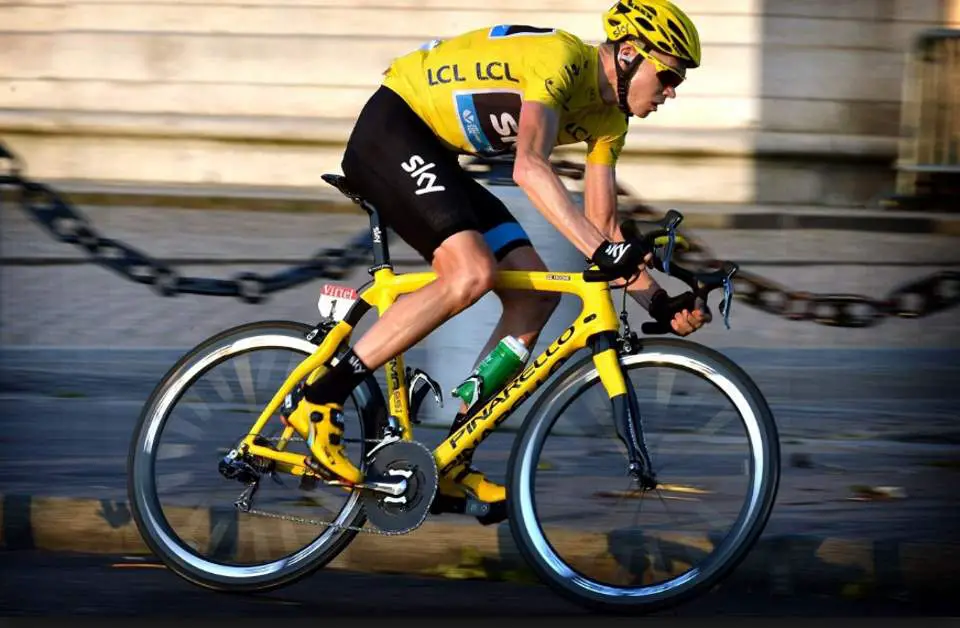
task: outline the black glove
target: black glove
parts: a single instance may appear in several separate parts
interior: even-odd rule
[[[664,289],[660,289],[652,296],[648,310],[655,323],[644,323],[641,327],[642,332],[648,334],[659,334],[674,333],[671,323],[676,314],[685,310],[693,311],[696,307],[696,298],[692,291],[688,291],[671,298]]]
[[[597,266],[602,271],[624,279],[630,279],[637,273],[644,256],[644,252],[636,244],[624,242],[611,243],[605,239],[591,257],[589,261]]]

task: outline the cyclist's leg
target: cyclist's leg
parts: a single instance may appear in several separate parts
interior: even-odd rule
[[[290,397],[288,421],[301,433],[306,433],[312,452],[321,466],[350,481],[358,481],[361,472],[346,458],[341,442],[342,422],[337,420],[345,400],[365,376],[388,360],[415,344],[446,320],[477,301],[492,288],[496,261],[480,232],[470,208],[470,198],[463,188],[464,175],[456,159],[397,94],[383,87],[375,93],[360,114],[345,151],[342,167],[351,187],[377,207],[384,224],[420,253],[437,274],[437,280],[397,301],[329,371],[303,391],[303,399]]]
[[[346,149],[342,166],[350,185],[376,207],[384,223],[431,264],[437,275],[437,280],[395,302],[354,345],[353,350],[369,368],[374,369],[421,340],[443,322],[470,306],[492,289],[497,260],[481,233],[483,226],[476,216],[469,185],[479,185],[463,172],[454,153],[448,150],[427,126],[397,94],[382,87],[373,98],[372,112],[359,120]]]
[[[497,270],[546,271],[546,266],[535,250],[523,228],[499,198],[471,177],[463,175],[469,179],[463,184],[470,194],[471,204],[487,243],[497,261]],[[494,288],[502,306],[502,313],[486,344],[478,354],[475,364],[492,350],[502,337],[508,334],[518,338],[529,348],[534,346],[544,326],[558,305],[560,298],[558,294]],[[455,468],[441,480],[440,493],[448,497],[461,498],[468,491],[480,500],[499,506],[500,516],[488,517],[486,522],[496,522],[505,516],[505,487],[486,479],[485,475],[472,465],[472,460],[469,456],[463,464]],[[461,404],[450,428],[451,435],[466,422],[465,405]]]
[[[509,334],[522,340],[527,347],[533,348],[543,328],[561,300],[558,294],[527,291],[494,289],[503,306],[501,316],[486,344],[477,357],[475,364],[492,350],[502,337]],[[492,504],[500,512],[485,519],[486,523],[495,523],[506,518],[506,489],[503,485],[489,480],[484,473],[473,465],[471,455],[464,462],[441,479],[439,490],[442,495],[453,498],[462,498],[467,491],[482,501]],[[526,245],[510,251],[497,265],[498,270],[546,271],[543,261],[532,246]],[[461,405],[451,425],[450,434],[460,428],[469,418],[465,413],[465,404]]]
[[[477,361],[489,353],[504,336],[511,335],[521,340],[526,347],[533,349],[543,328],[559,304],[561,295],[555,293],[493,288],[501,303],[502,313],[486,344],[479,353]],[[548,270],[540,256],[532,246],[525,246],[511,250],[498,264],[497,270],[535,271],[544,272]]]
[[[497,270],[544,271],[548,269],[514,216],[498,197],[472,178],[467,185],[474,210],[484,234],[484,238],[497,260]],[[511,335],[519,339],[529,348],[533,348],[544,326],[560,302],[560,294],[522,290],[493,289],[502,305],[501,316],[486,343],[480,351],[474,364],[487,355],[504,336]],[[466,404],[462,404],[452,429],[457,429]]]
[[[353,350],[370,369],[376,369],[394,356],[411,347],[448,319],[476,302],[493,287],[495,262],[480,233],[476,231],[462,231],[446,238],[433,254],[432,268],[437,274],[436,280],[394,303],[355,344]]]

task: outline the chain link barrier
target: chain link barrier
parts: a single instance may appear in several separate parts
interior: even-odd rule
[[[366,229],[349,240],[344,247],[322,249],[302,263],[269,275],[247,272],[239,273],[231,279],[182,276],[173,268],[122,242],[100,236],[86,217],[48,186],[25,179],[20,175],[21,163],[0,144],[0,159],[11,160],[12,166],[9,175],[0,175],[0,189],[11,186],[20,206],[55,239],[81,247],[99,264],[134,282],[150,286],[161,296],[170,296],[185,293],[213,296],[234,296],[246,303],[262,303],[270,293],[295,287],[319,278],[343,279],[353,268],[370,261],[372,253],[371,233]]]
[[[0,143],[0,159],[11,162],[9,174],[0,176],[0,189],[13,188],[20,206],[55,239],[81,247],[99,264],[135,282],[150,286],[161,296],[174,296],[180,293],[237,297],[245,303],[262,303],[270,293],[295,287],[319,278],[342,279],[354,268],[371,262],[372,248],[370,231],[365,230],[352,238],[341,248],[322,249],[301,264],[267,275],[245,272],[228,279],[182,276],[175,269],[124,243],[99,235],[87,218],[49,187],[21,177],[22,163]],[[881,299],[852,294],[814,293],[794,290],[741,268],[734,278],[734,298],[753,308],[791,320],[808,321],[830,326],[853,328],[871,327],[888,317],[913,318],[929,316],[960,304],[960,272],[942,271],[897,287]],[[481,158],[477,156],[463,165],[471,176],[490,185],[512,185],[512,159],[508,157]],[[680,233],[689,242],[690,250],[674,252],[678,259],[693,262],[703,268],[718,268],[721,263],[701,240],[686,233],[681,228]],[[659,219],[662,213],[636,201],[631,193],[618,184],[617,194],[627,199],[620,209],[622,214],[641,221]],[[577,181],[584,179],[585,166],[574,162],[554,159],[553,168],[561,176]]]
[[[941,271],[897,287],[884,297],[878,298],[854,294],[816,293],[795,290],[741,268],[734,278],[734,298],[753,308],[791,320],[812,322],[828,326],[851,328],[874,327],[887,317],[914,318],[929,316],[960,304],[960,271]],[[487,181],[489,185],[512,185],[512,162],[508,157],[475,158],[466,166],[473,176]],[[690,245],[688,251],[676,250],[673,254],[676,259],[691,262],[702,269],[717,269],[723,264],[700,239],[692,236],[681,227],[678,231]],[[641,221],[656,221],[664,214],[637,201],[636,197],[618,183],[617,194],[625,199],[620,208],[621,215]],[[558,175],[577,181],[584,179],[585,165],[564,160],[551,162]]]

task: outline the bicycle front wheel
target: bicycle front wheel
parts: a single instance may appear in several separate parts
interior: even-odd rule
[[[247,485],[220,473],[219,463],[244,437],[290,373],[317,348],[306,336],[311,327],[283,320],[241,325],[216,335],[186,354],[161,380],[146,403],[132,441],[128,461],[128,491],[133,517],[146,544],[170,569],[185,579],[208,588],[230,591],[264,591],[288,584],[327,564],[345,548],[366,520],[358,492],[322,484],[303,485],[290,473],[264,471],[252,497],[252,508],[275,516],[268,517],[238,510],[235,505]],[[386,411],[381,390],[372,375],[367,377],[344,406],[345,440],[348,457],[364,471],[366,455],[386,424]],[[278,418],[271,418],[261,433],[261,444],[277,446],[283,427]],[[306,444],[295,436],[284,450],[308,456]],[[318,526],[321,521],[334,526]]]
[[[567,370],[542,395],[522,426],[508,464],[510,526],[520,552],[542,580],[571,600],[596,610],[619,612],[652,612],[680,603],[720,582],[745,556],[763,531],[775,499],[780,473],[778,433],[766,400],[746,373],[720,353],[684,339],[644,339],[638,353],[619,357],[623,372],[636,397],[641,431],[658,481],[655,489],[644,491],[627,475],[626,449],[617,436],[610,400],[589,357]]]

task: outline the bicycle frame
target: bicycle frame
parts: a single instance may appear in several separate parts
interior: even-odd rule
[[[616,348],[619,321],[612,302],[608,282],[586,282],[580,273],[511,271],[501,271],[496,274],[495,285],[500,288],[574,294],[581,299],[581,311],[571,324],[535,359],[497,394],[473,413],[473,418],[432,450],[441,476],[457,466],[522,403],[531,396],[576,352],[589,346],[602,383],[613,404],[615,415],[622,419],[627,411],[627,391]],[[285,427],[277,450],[255,444],[256,437],[280,406],[285,396],[305,377],[309,382],[322,375],[325,365],[340,345],[349,338],[355,326],[372,307],[381,315],[402,295],[413,292],[433,281],[437,275],[432,272],[395,274],[387,262],[373,272],[374,281],[360,292],[357,300],[343,318],[329,332],[311,355],[306,358],[292,371],[241,443],[251,455],[276,461],[278,469],[297,475],[313,472],[305,467],[304,456],[282,451],[294,432],[292,427]],[[413,440],[413,428],[408,405],[408,394],[403,353],[385,363],[388,411],[402,428],[402,439]]]

